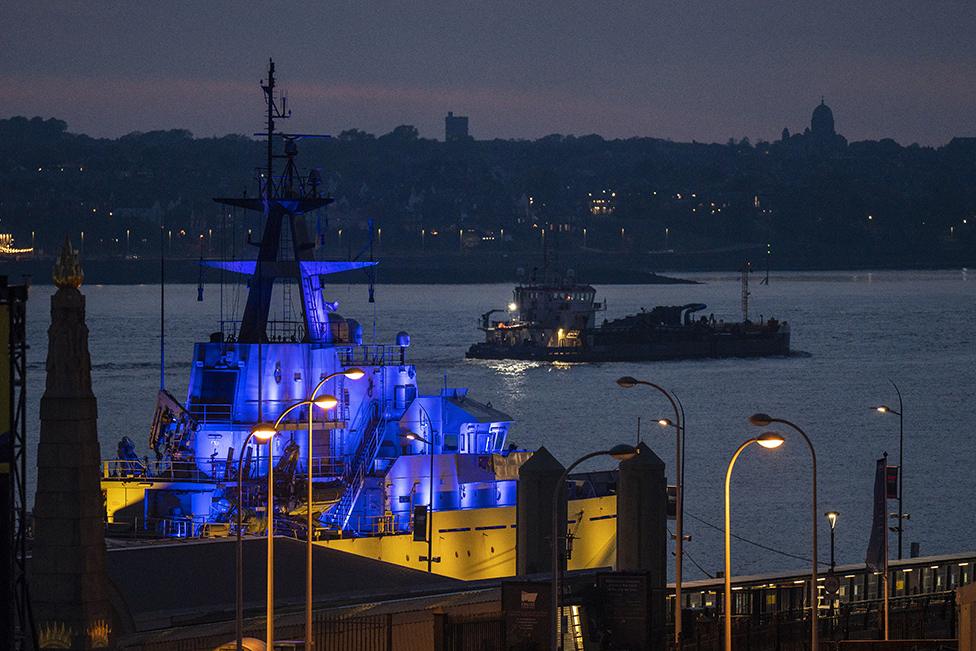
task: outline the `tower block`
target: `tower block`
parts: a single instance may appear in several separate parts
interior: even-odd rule
[[[34,512],[34,541],[31,568],[32,601],[41,648],[97,649],[110,647],[111,617],[105,565],[104,508],[100,485],[100,453],[97,432],[97,407],[91,384],[91,365],[85,316],[85,298],[79,289],[84,277],[76,253],[67,238],[54,269],[53,277],[57,290],[51,300],[51,320],[46,368],[46,388],[40,403],[40,432],[37,461],[37,485]]]

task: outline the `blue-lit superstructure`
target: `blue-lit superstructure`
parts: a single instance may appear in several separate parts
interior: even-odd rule
[[[296,165],[298,135],[275,131],[275,120],[289,116],[275,95],[273,62],[264,88],[267,101],[268,163],[260,175],[258,196],[216,199],[219,203],[263,213],[264,224],[256,260],[204,262],[209,266],[247,277],[247,301],[240,321],[225,321],[208,341],[194,345],[187,397],[182,402],[161,388],[150,434],[151,458],[135,455],[131,442],[120,444],[119,458],[105,462],[105,491],[110,525],[135,520],[163,535],[187,536],[230,531],[239,511],[249,529],[260,529],[264,520],[269,446],[246,441],[257,424],[272,422],[289,406],[308,399],[315,386],[331,375],[320,391],[337,399],[334,409],[313,412],[310,451],[307,407],[295,408],[283,421],[269,447],[275,480],[275,528],[302,530],[310,508],[323,535],[354,535],[410,531],[414,507],[432,504],[436,510],[514,505],[517,468],[526,455],[505,450],[511,417],[468,396],[466,388],[444,388],[432,396],[419,393],[416,368],[406,360],[410,337],[402,331],[393,343],[364,343],[361,324],[340,314],[323,281],[331,274],[371,268],[373,260],[333,261],[315,260],[315,240],[309,237],[305,216],[331,203],[316,171],[303,175]],[[291,320],[272,320],[269,315],[275,287],[298,297],[299,315]],[[342,375],[352,369],[362,369],[363,376],[354,380]],[[284,172],[275,175],[274,160],[284,159]],[[307,482],[312,482],[313,503],[307,503]],[[243,483],[242,500],[238,503],[237,480]],[[283,153],[275,153],[276,143],[283,144]],[[431,466],[436,480],[431,491]]]

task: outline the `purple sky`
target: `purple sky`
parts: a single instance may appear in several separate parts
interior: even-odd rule
[[[135,130],[187,128],[199,136],[250,133],[260,128],[261,95],[257,83],[264,75],[268,55],[275,57],[280,79],[296,115],[287,129],[331,133],[357,127],[380,135],[403,123],[416,125],[424,137],[442,137],[445,111],[468,115],[475,138],[536,138],[550,133],[599,134],[609,137],[645,136],[723,142],[729,138],[775,139],[783,128],[803,129],[822,93],[834,111],[838,131],[852,140],[892,137],[902,143],[943,144],[956,135],[976,136],[976,2],[833,1],[805,2],[713,1],[576,2],[568,0],[469,3],[419,0],[412,2],[263,3],[288,8],[271,15],[256,3],[206,2],[5,2],[0,49],[0,116],[35,115],[65,119],[71,131],[113,137]]]

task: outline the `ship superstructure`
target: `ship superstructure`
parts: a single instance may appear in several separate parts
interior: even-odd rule
[[[248,293],[241,320],[226,322],[204,342],[195,344],[187,395],[183,403],[161,386],[149,438],[149,455],[140,456],[128,437],[120,443],[118,457],[103,464],[108,521],[111,529],[174,536],[218,535],[232,530],[239,509],[250,530],[262,527],[268,465],[274,465],[276,530],[301,529],[311,507],[321,536],[411,531],[413,507],[429,505],[431,495],[436,509],[505,506],[515,504],[513,465],[526,455],[504,452],[511,417],[468,396],[466,388],[444,388],[432,396],[419,393],[416,368],[405,359],[411,338],[403,331],[390,343],[364,343],[361,324],[340,315],[337,302],[328,301],[323,279],[331,274],[371,268],[373,260],[329,261],[315,259],[315,243],[309,234],[309,217],[331,203],[317,171],[303,173],[297,165],[298,141],[307,136],[276,131],[276,122],[290,114],[276,93],[273,61],[265,81],[267,162],[258,176],[259,191],[254,197],[218,198],[218,203],[263,214],[263,224],[256,260],[204,262],[208,266],[247,276]],[[306,399],[321,379],[336,374],[321,390],[337,398],[335,409],[313,413],[311,463],[307,444],[308,408],[292,410],[269,446],[252,443],[241,449],[257,424],[274,421],[287,406]],[[272,297],[278,290],[298,295],[299,315],[293,320],[271,319]],[[341,375],[353,367],[365,373],[356,382]],[[438,478],[437,490],[430,490],[428,461]],[[308,481],[314,485],[312,504],[305,498]],[[237,480],[243,482],[242,501],[237,498]],[[284,161],[283,171],[275,172],[275,161]]]

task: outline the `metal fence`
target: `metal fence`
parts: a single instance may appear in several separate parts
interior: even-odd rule
[[[890,600],[889,638],[926,642],[919,649],[937,649],[948,639],[955,638],[955,592],[942,592],[933,594],[894,598]],[[733,648],[751,651],[801,651],[809,648],[810,621],[797,619],[791,611],[756,616],[742,615],[733,619]],[[820,626],[820,639],[825,648],[834,648],[835,643],[856,640],[876,640],[881,637],[882,621],[880,616],[881,600],[871,600],[843,606],[832,613],[821,611]],[[723,620],[720,613],[710,612],[701,614],[684,629],[684,651],[716,651],[722,648]],[[837,651],[853,648],[841,645]]]

